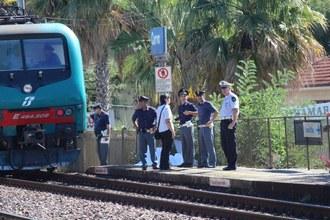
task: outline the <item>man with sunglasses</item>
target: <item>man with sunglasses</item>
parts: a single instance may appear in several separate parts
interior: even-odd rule
[[[237,153],[236,148],[236,134],[235,136],[237,122],[239,113],[239,100],[236,94],[233,93],[231,89],[232,84],[226,81],[219,81],[219,85],[221,89],[221,93],[225,96],[220,110],[221,126],[221,142],[222,148],[226,157],[228,165],[222,170],[236,170]]]

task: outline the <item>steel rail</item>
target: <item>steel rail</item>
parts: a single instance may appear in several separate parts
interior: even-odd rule
[[[183,201],[177,201],[158,198],[153,198],[128,194],[121,194],[109,192],[102,192],[94,190],[74,188],[72,187],[46,183],[10,178],[0,178],[0,184],[35,190],[60,194],[76,197],[121,203],[141,207],[151,208],[159,210],[163,210],[198,216],[222,219],[239,220],[281,220],[293,220],[293,218],[282,216],[276,216],[269,214],[258,213],[245,210],[239,210],[232,208],[227,208],[201,204],[191,203]]]
[[[43,173],[44,178],[50,178],[54,180],[63,181],[70,184],[76,184],[89,186],[106,188],[110,189],[156,196],[168,198],[175,198],[179,200],[189,201],[221,206],[233,207],[238,209],[255,210],[271,214],[284,215],[300,218],[314,219],[317,220],[330,219],[330,207],[328,206],[317,205],[295,202],[257,197],[225,193],[204,191],[194,189],[170,187],[171,186],[161,186],[152,184],[126,181],[125,180],[109,179],[87,176],[58,173],[54,173],[50,175],[46,173]]]
[[[31,218],[29,218],[13,214],[12,214],[5,212],[0,212],[0,220],[34,220]]]

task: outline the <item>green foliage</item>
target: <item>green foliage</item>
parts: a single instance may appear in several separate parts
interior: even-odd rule
[[[263,85],[258,84],[257,79],[257,69],[255,63],[251,59],[246,61],[240,61],[240,65],[237,66],[238,72],[235,74],[237,78],[236,81],[236,89],[240,96],[240,105],[241,117],[247,118],[254,117],[267,117],[282,116],[284,112],[283,111],[284,103],[286,95],[286,91],[285,87],[289,81],[293,79],[296,74],[292,71],[285,69],[278,71],[274,74],[269,74],[270,79],[269,82],[263,81]]]
[[[221,98],[221,94],[216,94],[218,93],[214,92],[209,95],[209,99],[212,103],[214,106],[220,106],[221,102],[222,102],[223,98]]]
[[[269,75],[271,79],[267,82],[257,83],[257,70],[255,64],[251,59],[246,61],[240,61],[240,65],[237,66],[238,72],[236,73],[237,81],[236,86],[240,99],[240,115],[241,121],[238,127],[238,135],[240,154],[246,156],[241,158],[241,163],[251,166],[259,166],[263,167],[268,166],[282,167],[284,165],[285,155],[285,149],[284,126],[282,118],[276,119],[273,117],[284,116],[285,98],[287,94],[285,87],[289,81],[294,77],[294,72],[284,69],[281,71],[277,71],[275,74]],[[273,160],[270,165],[269,150],[270,143],[272,147],[272,154]]]
[[[237,70],[241,70],[239,72],[235,74],[237,78],[236,83],[236,87],[241,96],[248,95],[254,91],[255,91],[257,87],[258,87],[256,74],[257,70],[255,63],[251,60],[250,60],[245,61],[243,60],[239,62],[241,64],[237,66]]]
[[[2,4],[6,6],[12,6],[16,5],[16,0],[0,0],[0,6]]]

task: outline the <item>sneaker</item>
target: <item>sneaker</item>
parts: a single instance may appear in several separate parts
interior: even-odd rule
[[[159,169],[156,164],[153,164],[152,167],[152,169],[156,170],[154,169]]]
[[[147,166],[142,166],[142,170],[145,171],[147,170]]]

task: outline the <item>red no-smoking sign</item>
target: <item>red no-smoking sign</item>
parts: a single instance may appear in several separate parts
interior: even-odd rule
[[[164,68],[160,68],[157,70],[157,74],[159,78],[164,79],[168,77],[169,73],[167,69],[168,68],[162,67]]]

